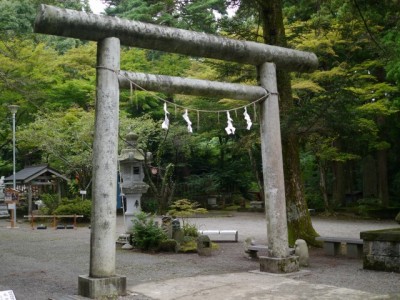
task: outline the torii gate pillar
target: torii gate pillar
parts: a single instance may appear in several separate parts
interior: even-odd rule
[[[298,257],[289,255],[287,222],[284,179],[280,124],[279,102],[276,73],[276,68],[274,63],[265,63],[258,67],[260,85],[270,92],[269,96],[265,101],[261,103],[261,124],[260,128],[261,132],[262,161],[264,178],[265,208],[267,228],[268,250],[268,256],[260,257],[260,270],[265,272],[280,273],[288,273],[298,271],[299,269]]]
[[[120,66],[120,42],[118,38],[111,37],[98,41],[97,54],[96,115],[95,124],[95,133],[93,148],[93,178],[92,191],[93,197],[91,221],[90,266],[90,272],[88,276],[84,275],[78,277],[78,294],[93,299],[113,295],[126,295],[126,277],[115,275],[116,237],[116,208],[117,188],[116,184],[117,172],[118,146],[119,106],[119,85],[117,72]]]

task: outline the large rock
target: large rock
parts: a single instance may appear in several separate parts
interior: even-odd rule
[[[371,231],[365,231],[360,233],[360,236],[363,240],[363,268],[366,269],[400,273],[400,228],[390,228],[392,229],[387,229]]]

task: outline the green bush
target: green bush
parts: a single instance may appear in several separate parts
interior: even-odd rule
[[[183,226],[183,228],[184,236],[197,237],[198,237],[198,230],[196,225],[192,224],[190,224],[186,222]]]
[[[207,209],[199,207],[199,203],[190,201],[191,200],[185,199],[175,201],[170,207],[170,209],[168,212],[169,215],[178,217],[182,218],[183,225],[185,225],[187,218],[196,214],[203,214],[207,213]]]
[[[53,212],[53,214],[58,215],[83,215],[85,219],[90,219],[91,213],[91,200],[83,200],[79,198],[78,198],[74,200],[64,200]]]
[[[50,215],[53,214],[53,213],[60,204],[59,196],[54,194],[41,194],[40,197],[40,201],[41,199],[44,205],[40,209],[41,214],[46,214]]]
[[[140,214],[135,215],[135,219],[132,220],[133,224],[132,233],[132,241],[134,246],[140,249],[145,251],[150,250],[155,250],[159,249],[160,243],[168,238],[165,233],[160,227],[158,227],[154,221],[154,216],[141,212]]]
[[[162,240],[160,243],[158,250],[164,252],[175,252],[175,253],[179,251],[179,245],[177,241],[173,239],[165,239],[167,240]]]

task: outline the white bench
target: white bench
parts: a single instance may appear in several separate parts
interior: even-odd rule
[[[236,230],[200,230],[198,231],[200,235],[207,235],[210,239],[212,241],[229,241],[238,242],[238,231]]]

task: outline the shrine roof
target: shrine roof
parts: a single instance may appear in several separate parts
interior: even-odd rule
[[[19,182],[26,183],[28,183],[33,180],[44,174],[53,175],[67,181],[69,181],[69,179],[64,176],[57,171],[51,168],[46,164],[44,165],[40,165],[30,166],[23,169],[15,173],[15,180]],[[4,179],[4,182],[7,183],[12,182],[14,177],[12,174]]]

